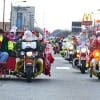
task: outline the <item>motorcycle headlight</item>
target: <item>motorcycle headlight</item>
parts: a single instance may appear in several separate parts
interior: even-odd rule
[[[20,54],[23,56],[24,54],[24,52],[22,50]]]
[[[71,50],[75,49],[74,48],[72,44],[69,48]]]
[[[93,53],[94,58],[100,58],[100,50],[94,50]]]
[[[31,57],[33,53],[30,51],[31,52],[26,52],[26,55],[29,57]]]
[[[86,48],[82,48],[81,51],[83,53],[87,52],[86,51]]]
[[[81,50],[77,50],[77,53],[81,52],[79,51]]]

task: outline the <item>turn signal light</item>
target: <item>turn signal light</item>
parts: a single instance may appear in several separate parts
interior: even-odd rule
[[[80,57],[80,53],[77,53],[77,58],[79,58]]]
[[[94,50],[93,53],[94,58],[100,58],[100,50]]]

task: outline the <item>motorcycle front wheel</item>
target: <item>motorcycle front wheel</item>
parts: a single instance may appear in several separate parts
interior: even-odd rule
[[[27,82],[31,82],[32,80],[32,69],[29,65],[27,68],[26,74]]]
[[[84,74],[86,69],[86,62],[87,61],[83,60],[81,62],[80,70],[82,74]]]

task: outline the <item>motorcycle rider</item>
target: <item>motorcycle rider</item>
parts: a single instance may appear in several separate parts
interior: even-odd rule
[[[72,43],[74,47],[75,51],[78,43],[78,42],[76,37],[74,36],[72,36]]]
[[[19,38],[16,34],[16,31],[12,29],[11,29],[9,33],[7,35],[8,40],[9,38],[8,45],[8,51],[11,56],[15,56],[16,55],[15,52],[15,48],[16,42],[17,42]]]
[[[94,48],[100,49],[100,33],[97,33],[96,38],[96,47]]]
[[[90,48],[89,58],[89,62],[91,61],[91,60],[93,56],[93,51],[97,49],[100,49],[100,33],[95,33],[97,32],[93,33],[91,37],[90,38],[89,42],[91,43],[89,43],[90,45],[89,49]],[[89,63],[89,67],[90,65],[90,63]]]
[[[41,53],[43,48],[41,46],[38,40],[37,39],[36,35],[33,35],[31,31],[30,30],[26,30],[24,33],[23,38],[22,36],[22,40],[28,41],[37,40],[37,50],[39,53],[40,54]],[[38,64],[39,65],[37,69],[39,70],[35,73],[34,77],[35,75],[35,77],[43,72],[43,59],[39,56],[36,60],[36,66]],[[18,70],[18,66],[21,66],[21,62],[20,60],[17,64],[17,68],[16,66],[17,69],[15,70]],[[20,45],[19,44],[19,46],[20,46]]]
[[[92,39],[90,39],[90,51],[93,51],[95,49],[100,49],[100,32],[92,35]]]
[[[16,51],[15,47],[17,42],[19,38],[20,37],[16,34],[16,32],[17,34],[16,29],[10,28],[12,29],[8,32],[7,36],[8,40],[8,48],[9,58],[7,62],[7,66],[10,71],[14,71],[15,70],[16,62]]]
[[[7,49],[8,49],[8,39],[4,36],[4,32],[1,28],[0,30],[0,63],[6,62],[9,56]]]

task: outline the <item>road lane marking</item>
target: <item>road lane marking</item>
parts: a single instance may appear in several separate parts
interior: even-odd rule
[[[63,58],[61,57],[54,57],[55,60],[63,60]]]
[[[65,69],[70,70],[72,68],[68,67],[56,67],[56,69]]]

